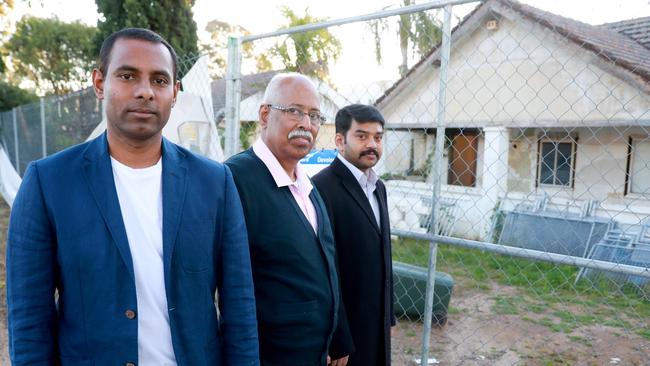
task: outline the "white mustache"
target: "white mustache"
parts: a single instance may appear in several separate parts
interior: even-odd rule
[[[288,139],[299,138],[297,137],[306,138],[311,142],[314,139],[311,133],[305,130],[301,129],[296,129],[291,131],[288,135]]]

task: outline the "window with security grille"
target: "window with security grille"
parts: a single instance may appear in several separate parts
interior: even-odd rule
[[[629,157],[630,175],[630,193],[646,194],[650,194],[650,138],[646,137],[644,138],[631,138],[631,152]]]
[[[576,144],[572,141],[541,141],[539,146],[538,173],[538,185],[546,185],[572,187],[573,177],[573,163]]]

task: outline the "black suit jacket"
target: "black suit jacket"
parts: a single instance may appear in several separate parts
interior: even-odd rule
[[[343,305],[355,349],[351,356],[349,365],[390,365],[390,326],[396,324],[393,314],[392,269],[389,219],[388,215],[386,189],[382,182],[378,180],[375,192],[380,207],[380,226],[378,226],[369,201],[353,174],[337,157],[330,165],[312,178],[322,196],[327,208],[335,238]],[[341,329],[335,334],[330,351],[334,358],[348,352],[349,346],[345,340],[346,329]]]
[[[251,148],[230,158],[226,163],[231,168],[244,210],[248,234],[256,301],[261,364],[267,366],[275,365],[324,366],[328,348],[339,317],[337,313],[340,299],[336,269],[334,239],[324,204],[316,189],[311,190],[310,198],[316,210],[319,230],[316,234],[297,204],[288,187],[278,187],[266,166],[254,153]]]

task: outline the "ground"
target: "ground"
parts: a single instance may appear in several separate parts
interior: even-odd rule
[[[431,336],[431,357],[435,358],[443,365],[608,365],[650,365],[650,338],[648,328],[647,303],[629,304],[634,312],[611,306],[584,301],[556,301],[562,297],[558,295],[553,298],[531,297],[530,291],[522,287],[510,286],[494,281],[475,286],[474,277],[462,278],[462,272],[470,272],[462,268],[457,272],[451,271],[456,280],[447,323],[444,327],[434,327]],[[414,359],[419,358],[422,332],[422,322],[400,319],[393,331],[393,366],[415,366]],[[7,350],[4,249],[9,212],[7,205],[0,199],[0,287],[0,334],[0,365],[9,365]],[[606,316],[609,321],[602,321]]]
[[[431,335],[430,358],[435,358],[442,365],[617,365],[650,365],[650,341],[634,333],[626,332],[617,327],[594,325],[574,328],[571,332],[558,331],[532,318],[534,316],[540,319],[544,316],[533,312],[525,316],[499,313],[498,305],[500,297],[483,292],[467,293],[452,296],[452,305],[456,310],[449,316],[447,324],[443,327],[434,327]],[[401,320],[394,331],[393,338],[393,366],[415,366],[414,358],[420,358],[422,323]],[[493,284],[491,293],[516,297],[521,296],[516,289],[502,287],[497,284]]]

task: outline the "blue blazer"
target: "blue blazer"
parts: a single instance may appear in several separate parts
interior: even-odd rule
[[[138,364],[137,319],[130,310],[138,313],[132,260],[114,183],[106,135],[96,138],[29,165],[12,209],[7,244],[7,293],[10,355],[14,365],[61,365],[90,366]],[[229,169],[223,165],[197,156],[163,138],[162,149],[163,248],[164,275],[173,348],[179,366],[216,365],[259,365],[254,298],[246,229],[240,201]],[[220,318],[215,308],[214,298],[218,289]]]

